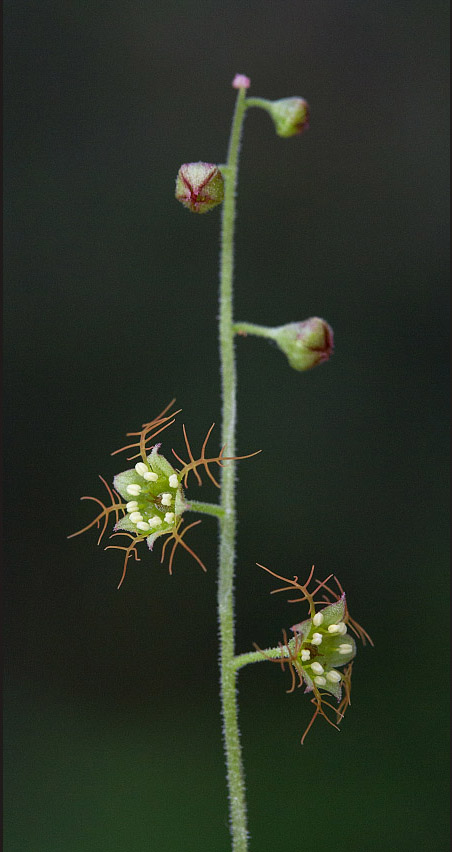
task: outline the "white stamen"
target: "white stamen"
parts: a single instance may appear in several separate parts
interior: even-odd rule
[[[157,516],[152,516],[154,517],[150,518],[148,522],[150,527],[156,527],[162,524],[162,519]]]
[[[165,493],[161,495],[161,505],[169,507],[172,503],[172,495],[169,493]]]
[[[339,653],[343,655],[348,654],[353,651],[353,645],[344,643],[340,645],[338,649]]]
[[[326,684],[326,679],[322,676],[318,676],[314,677],[314,683],[319,686],[325,686]]]
[[[322,665],[321,664],[317,662],[313,662],[311,666],[312,670],[316,674],[321,675],[324,673],[324,669]]]
[[[317,646],[321,644],[323,639],[322,634],[315,632],[312,637],[311,642],[311,644],[316,645],[318,645]]]
[[[143,520],[143,518],[142,514],[138,511],[133,511],[130,515],[130,521],[135,524],[139,523],[138,522]]]
[[[147,471],[147,472],[143,474],[145,480],[154,482],[158,480],[158,474],[151,471]]]
[[[171,474],[168,480],[168,481],[171,488],[177,488],[179,483],[178,482],[178,478],[176,474]]]
[[[326,679],[333,683],[337,683],[341,681],[341,676],[339,672],[334,669],[326,673]]]
[[[332,634],[341,634],[345,632],[346,632],[346,627],[344,623],[342,622],[338,622],[340,623],[329,625],[328,628],[328,632]]]
[[[312,620],[314,626],[320,626],[323,622],[324,618],[323,613],[319,612],[314,615],[314,616]]]
[[[144,521],[141,521],[137,523],[137,528],[142,531],[146,531],[150,529],[150,527],[148,523]]]
[[[135,464],[135,469],[136,471],[139,475],[144,477],[144,474],[148,472],[148,466],[143,462],[141,461]]]
[[[301,658],[302,662],[305,662],[309,660],[311,655],[311,653],[309,649],[302,649],[301,652]]]
[[[164,519],[165,523],[171,524],[173,523],[175,518],[175,514],[173,512],[169,512],[165,514]]]
[[[135,512],[138,508],[138,502],[136,501],[129,501],[126,505],[126,509],[128,513]]]
[[[126,492],[132,496],[138,496],[141,492],[141,486],[137,484],[131,484],[126,487]]]

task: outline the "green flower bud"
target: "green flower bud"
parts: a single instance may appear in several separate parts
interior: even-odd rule
[[[301,134],[309,128],[309,107],[307,103],[304,99],[297,97],[292,97],[270,102],[268,110],[274,121],[276,132],[280,137],[290,137]]]
[[[290,366],[299,371],[308,370],[320,363],[328,360],[333,351],[334,345],[333,330],[325,320],[317,317],[313,317],[305,321],[292,323],[272,329],[271,337],[275,340],[278,346],[288,359]]]
[[[212,209],[223,201],[224,195],[224,179],[216,164],[202,162],[182,164],[177,175],[175,198],[191,211],[197,213],[204,213]]]

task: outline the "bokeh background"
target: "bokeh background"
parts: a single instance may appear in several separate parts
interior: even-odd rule
[[[319,314],[335,329],[336,353],[328,364],[302,375],[290,370],[278,350],[258,339],[237,340],[241,452],[264,451],[240,466],[237,592],[237,650],[272,644],[305,613],[270,592],[275,584],[254,563],[260,561],[281,573],[305,575],[313,562],[320,577],[335,571],[346,588],[352,613],[374,637],[375,649],[363,648],[355,664],[353,702],[339,735],[320,720],[301,749],[299,741],[312,709],[301,691],[286,696],[287,675],[269,664],[246,668],[240,676],[241,728],[249,796],[251,849],[260,852],[310,848],[354,851],[446,849],[446,701],[447,489],[448,61],[448,3],[359,0],[186,2],[182,0],[6,1],[5,6],[5,236],[6,514],[5,841],[8,852],[174,852],[226,852],[230,848],[219,714],[215,604],[217,531],[214,520],[206,518],[190,539],[209,567],[207,576],[181,552],[172,577],[145,551],[118,593],[121,556],[95,547],[95,532],[67,542],[66,536],[92,518],[89,505],[77,502],[81,494],[103,495],[98,473],[110,479],[123,465],[109,453],[123,443],[124,433],[154,416],[175,395],[196,448],[220,410],[216,332],[219,211],[195,218],[173,200],[178,165],[191,160],[224,161],[235,94],[230,85],[236,71],[250,75],[255,97],[305,96],[311,106],[311,129],[301,138],[279,140],[266,113],[254,109],[247,115],[241,165],[237,244],[236,319],[274,325]],[[182,450],[180,422],[163,444]],[[189,494],[213,500],[214,493],[194,487]]]

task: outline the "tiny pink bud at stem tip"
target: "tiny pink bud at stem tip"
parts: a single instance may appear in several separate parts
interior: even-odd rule
[[[243,88],[248,89],[250,86],[250,79],[246,76],[242,74],[236,74],[232,82],[233,88],[239,89]]]

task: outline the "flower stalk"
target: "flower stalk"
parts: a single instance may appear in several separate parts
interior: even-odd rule
[[[247,852],[248,841],[244,776],[239,735],[237,698],[236,693],[236,669],[234,665],[234,596],[233,592],[236,528],[235,487],[235,463],[231,462],[221,470],[221,505],[224,513],[220,520],[219,573],[217,598],[220,645],[220,684],[225,750],[230,807],[230,820],[233,852]],[[241,131],[246,107],[245,90],[243,86],[238,91],[229,144],[227,166],[224,171],[225,187],[221,232],[219,340],[220,344],[220,362],[222,389],[222,445],[227,447],[228,456],[233,456],[235,447],[237,414],[236,406],[237,386],[234,352],[233,305],[234,238],[236,208],[235,204]]]
[[[222,402],[221,453],[211,456],[206,447],[215,424],[209,427],[198,456],[193,454],[186,427],[182,425],[186,459],[173,449],[171,463],[154,439],[174,423],[179,410],[173,412],[174,398],[157,417],[126,435],[129,443],[114,452],[131,452],[126,460],[134,465],[116,475],[112,487],[100,476],[109,498],[104,502],[96,497],[83,497],[97,504],[97,516],[69,538],[96,527],[100,544],[111,520],[115,523],[110,538],[121,537],[121,544],[111,544],[106,547],[124,553],[123,571],[118,588],[123,582],[130,561],[139,561],[136,546],[145,541],[152,552],[156,540],[162,540],[161,563],[168,555],[168,570],[171,575],[176,548],[183,548],[205,572],[206,566],[185,540],[185,536],[200,520],[185,525],[185,511],[215,517],[219,524],[219,559],[217,601],[220,648],[220,691],[233,852],[248,852],[248,839],[245,788],[238,719],[237,672],[246,665],[267,660],[288,669],[291,678],[290,693],[298,686],[311,696],[314,712],[301,740],[302,744],[316,717],[320,716],[337,729],[350,702],[352,661],[356,652],[356,642],[349,629],[365,644],[371,637],[349,615],[344,591],[332,573],[323,582],[314,578],[314,565],[304,585],[263,566],[259,567],[286,585],[273,591],[302,594],[290,603],[307,602],[310,617],[291,627],[292,637],[283,630],[283,642],[264,650],[254,643],[255,652],[235,654],[234,576],[236,547],[235,463],[258,453],[236,456],[237,388],[234,342],[235,335],[265,337],[274,342],[294,370],[305,371],[329,359],[334,349],[333,329],[320,316],[271,328],[233,319],[234,237],[240,140],[246,108],[254,106],[267,110],[280,137],[291,137],[304,132],[309,127],[309,107],[304,99],[296,97],[273,101],[245,97],[251,81],[240,73],[231,82],[237,93],[226,164],[218,165],[201,161],[181,165],[176,182],[176,197],[190,212],[202,214],[222,203],[219,309],[219,338]],[[192,484],[202,485],[202,472],[220,491],[220,502],[213,503],[187,499],[185,491]],[[217,480],[212,470],[221,470]],[[336,699],[338,707],[331,705],[331,698]]]

